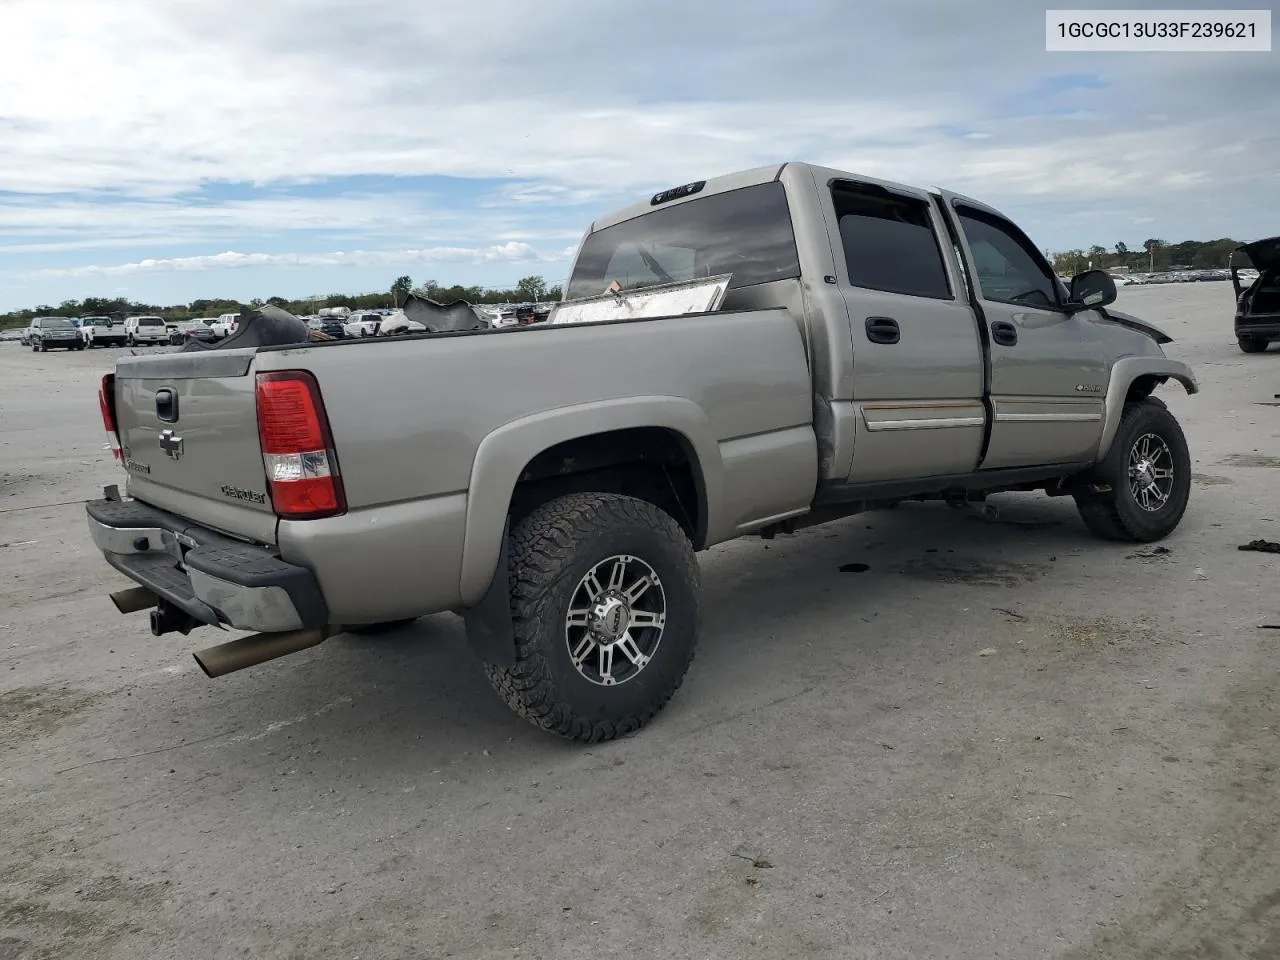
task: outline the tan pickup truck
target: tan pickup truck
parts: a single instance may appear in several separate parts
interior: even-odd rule
[[[699,625],[698,550],[747,534],[767,536],[909,499],[978,500],[995,491],[1037,491],[1074,497],[1087,528],[1106,540],[1153,541],[1172,532],[1188,506],[1190,461],[1182,430],[1153,390],[1172,379],[1196,393],[1192,370],[1163,354],[1161,330],[1113,308],[1115,285],[1098,270],[1061,282],[1030,239],[1011,220],[976,200],[796,162],[685,184],[596,221],[583,238],[566,290],[568,301],[706,277],[731,277],[719,309],[673,316],[410,336],[122,358],[102,383],[101,411],[129,481],[124,498],[113,488],[87,506],[89,528],[106,561],[139,585],[112,595],[124,613],[149,609],[156,635],[207,625],[255,632],[195,654],[208,674],[219,675],[318,643],[337,632],[449,610],[465,616],[468,639],[500,695],[519,713],[548,731],[587,742],[613,738],[646,724],[677,690],[693,656]]]

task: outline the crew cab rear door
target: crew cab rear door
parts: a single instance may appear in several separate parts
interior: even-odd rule
[[[1101,434],[1109,368],[1106,356],[1094,333],[1098,312],[1065,310],[1066,290],[1048,262],[1021,229],[993,208],[958,194],[940,190],[936,194],[952,221],[958,239],[960,259],[972,283],[977,308],[985,325],[990,367],[988,389],[994,417],[982,468],[1033,466],[1084,461],[1096,450]]]
[[[853,346],[853,392],[856,411],[853,465],[848,482],[864,483],[967,474],[977,468],[985,427],[983,355],[977,325],[952,262],[943,254],[946,229],[926,191],[864,179],[831,179],[819,185],[835,261],[835,281],[846,302]]]

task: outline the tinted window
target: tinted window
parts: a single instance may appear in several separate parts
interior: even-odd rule
[[[1044,307],[1058,306],[1059,292],[1054,276],[1026,237],[1013,225],[996,217],[965,207],[956,207],[960,222],[972,254],[973,264],[982,295],[986,300]]]
[[[921,200],[892,193],[882,188],[838,183],[833,189],[833,199],[850,280],[856,286],[901,294],[942,299],[952,298],[941,251],[930,221],[928,204]]]
[[[565,295],[569,299],[601,295],[613,279],[628,289],[731,273],[730,289],[800,276],[798,256],[784,186],[775,182],[730,191],[661,208],[588,235],[583,244]]]
[[[152,326],[163,325],[163,319],[156,317],[143,317],[139,319],[139,325]]]
[[[45,318],[40,323],[41,327],[47,329],[63,329],[73,327],[70,321],[60,318]]]

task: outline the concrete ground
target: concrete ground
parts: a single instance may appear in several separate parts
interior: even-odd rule
[[[123,584],[90,544],[79,503],[123,476],[109,461],[94,393],[115,352],[34,354],[7,344],[0,354],[0,958],[603,958],[1150,958],[1274,958],[1280,955],[1280,634],[1279,555],[1236,550],[1251,539],[1280,540],[1280,349],[1245,357],[1233,343],[1229,285],[1211,283],[1123,289],[1119,306],[1166,325],[1203,382],[1200,396],[1160,390],[1188,431],[1196,472],[1189,514],[1163,552],[1093,541],[1067,499],[1000,495],[998,522],[932,505],[909,505],[766,542],[747,539],[703,554],[707,624],[698,656],[679,695],[643,733],[590,749],[548,737],[507,712],[466,652],[459,620],[443,614],[381,637],[340,636],[317,648],[212,682],[189,657],[205,637],[150,637],[143,615],[119,616],[105,595]]]

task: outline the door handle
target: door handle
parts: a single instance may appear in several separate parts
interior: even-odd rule
[[[1017,328],[1009,321],[994,321],[990,327],[992,339],[996,344],[1004,346],[1015,346],[1018,339]]]
[[[873,343],[886,344],[897,344],[900,340],[900,329],[897,321],[891,318],[875,316],[866,318],[865,327],[868,339]]]

